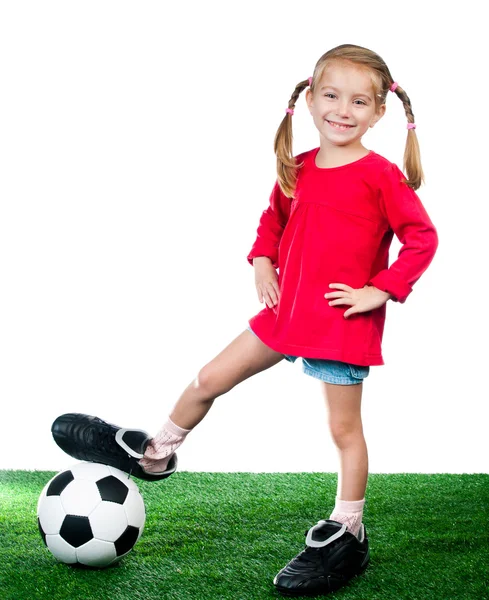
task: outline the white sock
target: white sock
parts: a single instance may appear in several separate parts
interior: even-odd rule
[[[334,509],[329,519],[337,521],[346,525],[348,529],[353,535],[358,536],[361,526],[363,514],[363,509],[365,502],[365,498],[357,501],[349,501],[341,500],[337,495]]]
[[[165,471],[170,460],[175,451],[183,442],[186,436],[191,431],[177,426],[169,417],[167,421],[153,439],[149,443],[143,457],[138,463],[148,472],[161,472]]]

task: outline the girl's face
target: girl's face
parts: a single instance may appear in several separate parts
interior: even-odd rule
[[[315,91],[313,95],[310,88],[306,91],[306,100],[311,114],[322,139],[328,146],[346,146],[361,147],[361,137],[384,115],[386,107],[384,103],[376,113],[375,95],[371,78],[368,71],[363,71],[352,65],[334,63],[326,67],[320,82],[315,84]],[[332,123],[341,124],[337,127]]]

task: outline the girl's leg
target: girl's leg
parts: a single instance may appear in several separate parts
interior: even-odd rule
[[[150,443],[140,464],[148,471],[158,472],[165,469],[172,454],[183,441],[187,433],[195,427],[206,415],[216,398],[228,392],[239,383],[252,376],[275,365],[285,358],[283,354],[276,352],[267,346],[255,335],[247,330],[246,329],[213,359],[201,369],[195,378],[185,389],[173,408],[169,420]]]
[[[176,403],[170,416],[171,420],[180,427],[187,429],[192,429],[204,418],[216,398],[228,392],[238,384],[252,376],[275,365],[285,358],[283,354],[276,352],[264,344],[259,338],[246,329],[213,359],[200,370],[196,377],[186,388]]]
[[[348,385],[340,385],[321,382],[323,392],[326,402],[330,432],[339,454],[339,469],[335,513],[342,512],[351,513],[350,519],[341,521],[351,525],[356,534],[360,528],[368,476],[368,453],[363,431],[361,416],[361,402],[363,387],[363,383]]]

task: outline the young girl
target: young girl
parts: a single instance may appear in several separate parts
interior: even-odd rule
[[[320,380],[328,412],[330,432],[338,450],[340,462],[336,503],[328,519],[318,521],[307,533],[305,549],[278,573],[273,582],[278,590],[287,594],[326,593],[335,590],[366,568],[369,560],[368,541],[362,519],[368,473],[368,459],[361,418],[362,380],[368,376],[370,366],[384,364],[381,349],[387,300],[404,303],[414,284],[431,263],[438,245],[437,232],[415,191],[420,187],[423,177],[411,103],[404,89],[395,82],[381,57],[366,48],[346,43],[325,53],[316,64],[313,76],[297,84],[275,138],[278,177],[270,196],[270,204],[261,216],[255,241],[247,259],[254,267],[258,299],[267,306],[249,320],[249,327],[201,370],[180,396],[166,423],[153,439],[141,430],[123,429],[87,415],[64,414],[53,423],[53,437],[63,449],[76,458],[111,464],[144,479],[158,480],[170,476],[177,467],[176,451],[190,431],[204,418],[216,398],[229,391],[239,383],[285,359],[291,362],[302,356],[304,373]],[[383,117],[389,90],[403,103],[407,118],[407,137],[404,161],[407,178],[394,163],[363,146],[361,137]],[[319,133],[321,146],[292,157],[292,117],[297,99],[304,89],[310,114]],[[388,266],[389,249],[394,232],[402,244],[397,260]]]

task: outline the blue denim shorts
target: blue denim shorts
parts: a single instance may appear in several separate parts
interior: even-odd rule
[[[339,361],[326,359],[306,358],[302,357],[303,369],[304,373],[328,383],[345,385],[358,384],[362,382],[364,378],[368,376],[370,370],[369,366],[356,365]],[[300,357],[288,355],[283,355],[288,361],[293,363]],[[248,326],[248,330],[256,336],[252,329]]]

